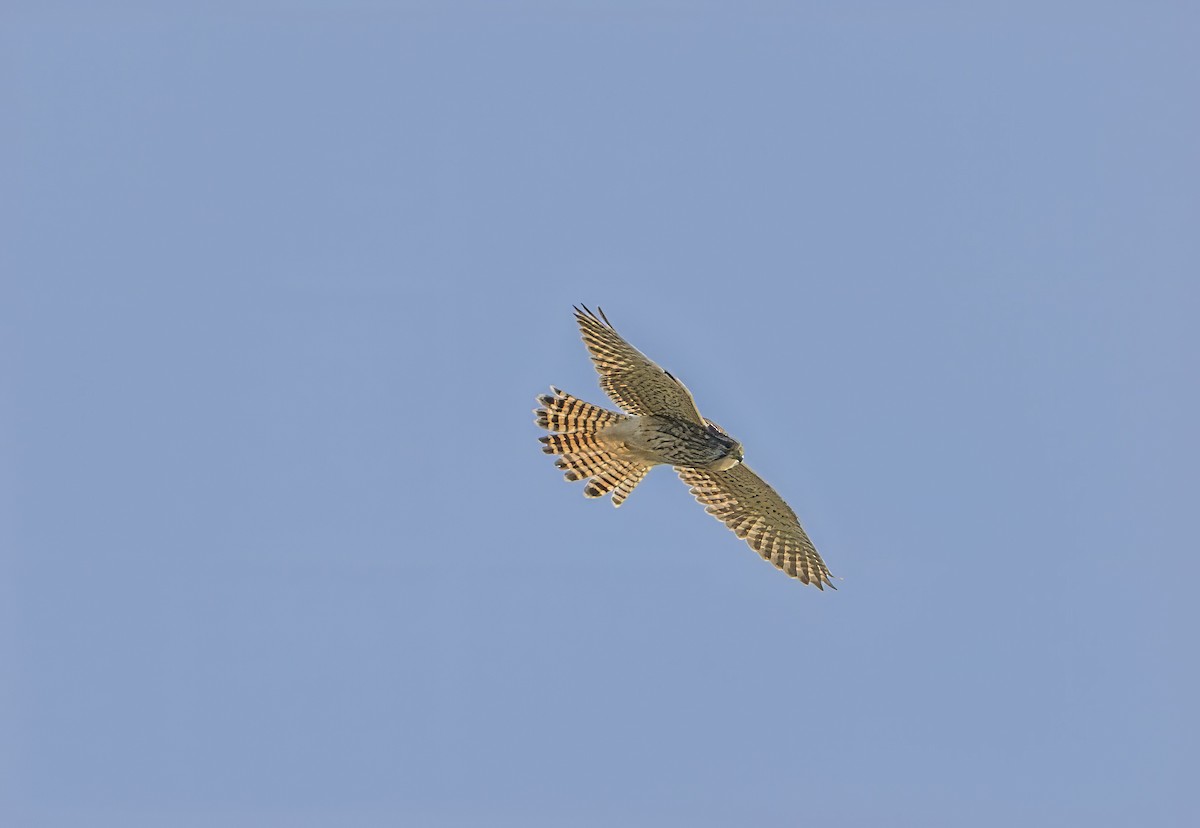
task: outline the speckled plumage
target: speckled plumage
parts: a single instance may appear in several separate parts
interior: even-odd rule
[[[574,310],[585,343],[600,377],[601,388],[625,413],[611,412],[552,388],[553,394],[540,396],[535,422],[554,433],[541,438],[544,452],[558,455],[556,462],[568,481],[586,480],[584,494],[589,497],[611,496],[614,506],[620,506],[653,465],[672,465],[700,502],[764,558],[792,577],[820,588],[832,585],[830,573],[790,507],[775,491],[743,463],[743,446],[701,415],[687,387],[623,339],[613,328],[602,311],[594,314],[585,306]]]

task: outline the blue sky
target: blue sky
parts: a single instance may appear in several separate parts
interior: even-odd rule
[[[3,13],[0,426],[0,817],[25,826],[296,825],[1196,825],[1195,693],[1198,298],[1197,12],[1183,4],[594,3],[312,3],[9,5]],[[799,512],[840,586],[822,593],[781,576],[703,511],[669,470],[655,470],[620,510],[583,498],[540,451],[530,409],[549,385],[604,403],[570,316],[573,303],[603,306],[620,332],[687,383],[704,411],[746,445],[747,459]]]

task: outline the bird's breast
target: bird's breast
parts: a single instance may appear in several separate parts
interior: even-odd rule
[[[648,463],[720,469],[731,468],[741,461],[728,444],[701,426],[689,422],[658,416],[634,416],[606,428],[602,435],[606,443],[626,455]]]

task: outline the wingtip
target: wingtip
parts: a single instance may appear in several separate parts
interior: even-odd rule
[[[613,330],[613,326],[600,306],[599,305],[594,313],[586,304],[581,303],[577,306],[573,305],[573,309],[578,320],[582,322],[590,321]]]
[[[825,585],[837,592],[837,588],[832,580],[833,576],[825,570],[817,573],[815,577],[811,577],[810,580],[805,582],[817,587],[819,590],[824,591]]]

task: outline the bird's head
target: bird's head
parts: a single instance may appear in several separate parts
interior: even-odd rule
[[[709,467],[717,470],[726,470],[740,464],[744,457],[744,449],[742,444],[728,435],[718,424],[706,419],[705,423],[709,432],[725,450],[721,457]]]

